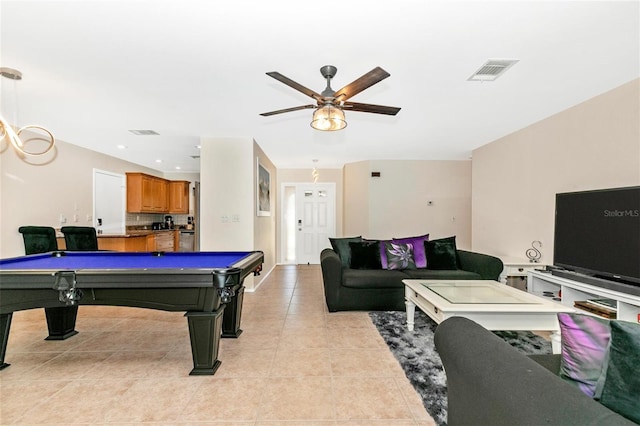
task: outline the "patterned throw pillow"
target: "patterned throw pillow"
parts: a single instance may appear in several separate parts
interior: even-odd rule
[[[400,270],[405,269],[416,269],[416,265],[413,257],[414,249],[413,244],[409,243],[404,244],[391,242],[385,242],[384,245],[388,268],[389,270],[398,269]]]
[[[574,385],[587,395],[593,398],[596,390],[596,386],[601,375],[606,356],[611,333],[608,320],[590,315],[577,313],[559,313],[558,317],[561,333],[561,359],[560,376],[566,381]]]
[[[427,259],[424,247],[424,243],[429,240],[429,233],[424,235],[411,237],[401,238],[393,238],[391,242],[398,244],[412,244],[414,248],[413,251],[413,255],[416,268],[427,268]]]

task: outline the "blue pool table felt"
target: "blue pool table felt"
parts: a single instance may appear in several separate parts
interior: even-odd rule
[[[55,256],[50,253],[38,254],[0,260],[0,270],[73,270],[96,269],[211,269],[231,267],[252,252],[173,252],[157,255],[147,252],[66,252],[61,256]]]

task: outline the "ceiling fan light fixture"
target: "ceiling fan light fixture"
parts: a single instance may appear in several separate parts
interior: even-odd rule
[[[314,111],[312,121],[310,124],[313,129],[324,131],[337,131],[343,129],[347,126],[344,113],[341,109],[329,104],[325,104],[324,106],[320,107]]]

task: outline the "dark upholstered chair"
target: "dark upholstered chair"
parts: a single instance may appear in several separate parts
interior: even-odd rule
[[[61,227],[61,231],[64,235],[66,250],[71,251],[98,251],[98,243],[96,230],[92,227],[70,226]]]
[[[55,230],[51,227],[39,226],[22,226],[17,230],[22,234],[24,241],[26,255],[39,253],[43,253],[51,251],[57,251],[58,249]]]

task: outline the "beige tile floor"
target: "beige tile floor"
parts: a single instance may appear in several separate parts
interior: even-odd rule
[[[43,341],[47,330],[42,309],[14,313],[6,360],[13,365],[0,372],[0,424],[101,424],[114,423],[250,425],[431,425],[435,424],[365,312],[328,313],[324,299],[319,265],[306,266],[277,266],[255,293],[245,293],[242,322],[243,334],[237,339],[222,339],[219,357],[222,364],[214,376],[188,376],[192,365],[187,324],[183,314],[124,307],[80,307],[76,329],[81,333],[65,341]]]

